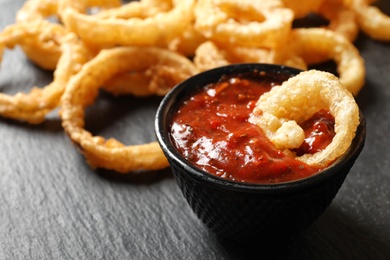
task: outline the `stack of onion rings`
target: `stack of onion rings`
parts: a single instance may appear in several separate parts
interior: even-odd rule
[[[337,70],[342,82],[354,95],[358,95],[365,82],[365,70],[364,61],[356,48],[352,43],[357,36],[359,28],[355,20],[356,13],[341,0],[323,1],[305,1],[298,6],[291,1],[264,1],[259,5],[254,2],[240,2],[240,7],[236,6],[235,1],[221,0],[210,1],[204,0],[198,2],[195,11],[195,28],[207,38],[199,46],[195,53],[194,61],[201,71],[217,66],[235,63],[252,62],[275,63],[295,67],[306,70],[310,66],[329,61],[334,61],[337,66]],[[292,19],[301,18],[315,12],[329,21],[329,25],[322,28],[296,29],[292,28]],[[271,12],[277,12],[282,15],[281,9],[287,9],[292,10],[293,18],[289,15],[284,16],[284,22],[274,22],[279,16],[268,20],[264,13]],[[269,31],[273,27],[269,24],[278,24],[284,28],[279,28],[278,32],[283,32],[281,37]],[[255,25],[262,33],[257,34],[250,29]],[[251,55],[242,54],[243,50]],[[237,57],[237,50],[241,55]],[[260,58],[257,53],[262,53]]]
[[[54,70],[54,81],[43,88],[35,87],[28,93],[19,93],[13,96],[0,93],[0,115],[34,124],[43,122],[47,113],[61,106],[61,117],[65,131],[81,150],[92,167],[113,169],[121,173],[141,169],[156,169],[166,167],[167,163],[156,143],[137,146],[126,146],[114,139],[105,140],[99,136],[94,137],[83,128],[83,109],[92,102],[101,88],[115,95],[130,94],[137,96],[164,95],[178,82],[200,71],[233,63],[257,62],[282,64],[306,70],[310,66],[331,60],[336,63],[340,81],[349,92],[356,96],[364,85],[365,73],[364,61],[353,43],[360,29],[374,39],[390,41],[388,17],[371,5],[372,0],[321,0],[307,1],[273,0],[257,1],[217,0],[151,0],[131,1],[123,5],[120,0],[43,0],[27,0],[16,16],[16,24],[5,27],[0,34],[0,58],[5,50],[19,45],[30,60],[43,69]],[[329,20],[329,25],[321,28],[293,28],[293,21],[315,13]],[[287,124],[290,130],[294,128],[291,124]],[[135,155],[137,159],[128,158]]]

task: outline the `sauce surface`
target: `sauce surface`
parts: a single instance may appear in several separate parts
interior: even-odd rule
[[[269,80],[258,80],[246,77],[242,78],[238,76],[222,79],[217,83],[205,86],[203,90],[197,93],[184,102],[172,119],[171,135],[178,150],[184,157],[198,167],[214,175],[237,182],[260,183],[277,183],[295,180],[310,176],[321,170],[306,164],[286,155],[281,151],[276,149],[266,136],[261,128],[248,122],[248,118],[260,96],[265,92],[269,91],[272,86],[282,83]],[[334,124],[333,117],[326,111],[320,111],[301,125],[305,131],[306,137],[305,141],[296,152],[300,154],[307,153],[313,153],[322,149],[331,141],[334,135],[333,128]]]

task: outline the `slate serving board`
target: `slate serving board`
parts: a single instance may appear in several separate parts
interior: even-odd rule
[[[390,259],[390,52],[390,44],[374,41],[361,34],[355,44],[365,59],[367,72],[366,85],[357,98],[360,107],[367,119],[367,133],[366,146],[332,204],[320,218],[302,234],[290,241],[269,247],[239,245],[216,237],[203,226],[186,204],[169,170],[122,175],[109,171],[91,169],[66,136],[56,111],[51,112],[47,121],[40,125],[34,126],[5,119],[0,120],[0,259],[246,259]],[[86,111],[86,128],[95,134],[116,138],[128,145],[155,140],[153,129],[154,114],[161,99],[156,97],[138,99],[128,96],[115,98],[103,93],[96,103]],[[9,94],[28,90],[32,85],[43,86],[51,82],[52,73],[40,69],[28,61],[22,52],[17,48],[13,50],[7,50],[1,64],[0,77],[0,91]],[[25,1],[0,0],[0,28],[13,23],[17,11]],[[383,11],[390,13],[390,3],[382,0],[379,4]]]

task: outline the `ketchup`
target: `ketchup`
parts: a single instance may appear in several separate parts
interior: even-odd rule
[[[208,85],[184,102],[174,116],[171,127],[171,134],[177,149],[183,156],[195,165],[211,174],[237,182],[260,183],[277,183],[291,181],[311,176],[322,169],[310,166],[276,149],[266,136],[261,128],[248,122],[248,118],[260,96],[269,90],[273,85],[282,83],[269,80],[259,80],[254,78],[235,76],[236,77],[225,78],[217,83]],[[325,110],[321,110],[301,125],[305,131],[306,137],[305,141],[300,148],[295,151],[299,155],[307,153],[314,153],[323,149],[330,143],[334,135],[334,118]]]

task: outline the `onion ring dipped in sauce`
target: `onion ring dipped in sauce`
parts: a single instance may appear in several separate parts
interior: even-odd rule
[[[312,175],[329,165],[348,148],[355,133],[359,119],[357,107],[350,92],[343,88],[335,76],[329,73],[316,71],[304,72],[288,80],[280,75],[262,74],[255,72],[223,76],[217,83],[210,83],[181,101],[172,117],[170,132],[174,146],[185,159],[208,173],[237,182],[260,183],[278,183],[301,179]]]
[[[164,95],[170,88],[198,72],[190,60],[179,54],[165,49],[154,47],[144,47],[128,46],[102,50],[97,56],[83,66],[79,73],[70,79],[62,99],[61,114],[63,128],[69,137],[79,148],[92,168],[102,168],[114,170],[121,173],[126,173],[137,170],[155,170],[167,167],[168,163],[158,143],[154,142],[137,145],[125,145],[113,138],[107,140],[100,136],[94,136],[84,128],[84,109],[93,103],[99,93],[99,89],[114,76],[125,72],[142,73],[154,66],[157,78],[151,80],[148,93]],[[117,94],[139,92],[139,86],[135,86],[138,90],[131,90],[133,84],[125,84],[129,89],[114,90],[112,84],[110,90]],[[170,70],[165,69],[167,66]]]
[[[335,119],[334,128],[335,135],[330,143],[326,148],[318,152],[311,154],[305,154],[297,156],[297,159],[310,165],[317,165],[324,167],[328,165],[344,153],[349,147],[355,135],[356,130],[359,123],[359,109],[352,94],[347,90],[333,74],[314,70],[309,70],[289,79],[279,86],[275,86],[271,90],[260,97],[250,118],[250,122],[259,126],[263,129],[268,137],[277,148],[282,150],[286,153],[294,153],[294,149],[299,149],[305,140],[305,135],[304,131],[299,124],[305,122],[314,114],[322,110],[328,111]]]

